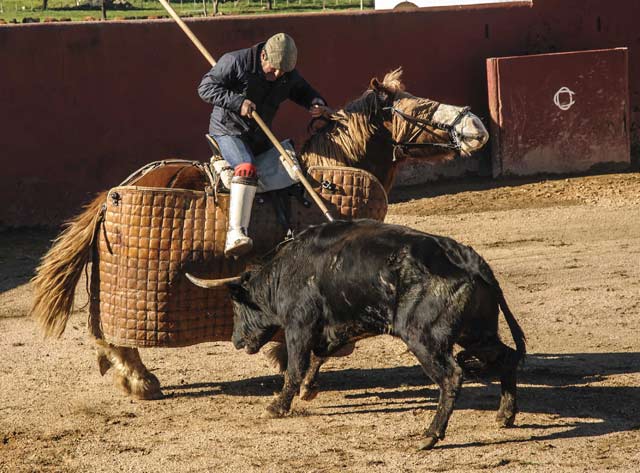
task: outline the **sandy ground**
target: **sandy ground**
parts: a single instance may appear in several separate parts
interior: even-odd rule
[[[433,414],[438,392],[400,342],[387,336],[363,341],[351,357],[330,361],[321,374],[322,392],[313,403],[295,402],[293,416],[275,420],[260,416],[281,381],[261,355],[250,356],[234,350],[230,343],[210,343],[182,349],[141,351],[146,364],[160,378],[166,397],[158,401],[131,401],[112,386],[110,376],[100,377],[87,335],[84,282],[78,287],[78,307],[61,341],[44,341],[28,315],[31,298],[29,277],[53,233],[31,231],[0,233],[0,472],[207,472],[311,472],[518,471],[561,472],[640,471],[640,173],[628,173],[539,181],[502,181],[476,180],[394,191],[387,221],[453,237],[476,248],[494,268],[512,308],[528,337],[529,356],[520,374],[519,398],[521,411],[513,429],[497,429],[494,420],[500,390],[496,383],[467,379],[444,440],[431,452],[416,451],[420,436]]]

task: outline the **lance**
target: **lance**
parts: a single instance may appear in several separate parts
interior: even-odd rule
[[[270,130],[256,111],[250,114],[281,155],[284,161],[298,178],[308,193],[323,213],[329,222],[334,220],[326,206],[320,197],[315,191],[304,175],[302,171],[295,161],[294,162],[281,144]],[[211,65],[212,67],[216,64],[215,60],[191,30],[170,5],[167,0],[159,0],[164,8]]]

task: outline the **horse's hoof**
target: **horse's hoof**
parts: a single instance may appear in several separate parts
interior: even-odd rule
[[[262,416],[265,418],[281,418],[285,416],[286,415],[286,411],[278,403],[274,403],[270,405],[269,405],[266,409]]]
[[[150,392],[132,393],[131,396],[132,397],[137,400],[159,400],[164,398],[164,394],[159,390],[158,391]]]
[[[302,386],[300,389],[300,394],[299,396],[301,400],[309,402],[315,399],[319,393],[319,387],[315,384],[311,386]]]
[[[99,370],[101,376],[104,376],[112,366],[112,364],[108,358],[104,353],[100,353],[97,355],[97,359]]]
[[[119,373],[115,373],[113,377],[113,381],[115,386],[125,394],[129,396],[130,394],[131,396],[131,388],[129,380],[124,376],[120,375]]]
[[[418,450],[429,450],[433,448],[438,441],[438,437],[431,435],[424,441],[419,444]]]
[[[159,386],[148,387],[138,390],[132,390],[131,396],[138,400],[156,400],[163,399],[164,395]]]
[[[162,399],[164,396],[160,388],[160,383],[157,377],[153,374],[147,371],[144,378],[133,385],[132,396],[141,400],[155,400]]]
[[[501,412],[498,412],[496,419],[496,420],[498,424],[499,428],[508,428],[513,427],[513,426],[515,422],[515,417],[516,417],[515,413],[511,414],[505,414]]]
[[[119,374],[114,375],[114,384],[127,395],[138,400],[155,400],[162,399],[164,396],[160,388],[160,383],[157,377],[151,373],[147,373],[146,378],[128,378]]]

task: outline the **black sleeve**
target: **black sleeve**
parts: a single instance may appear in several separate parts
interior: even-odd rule
[[[328,102],[301,76],[295,71],[294,72],[295,76],[293,78],[294,84],[291,88],[289,98],[297,104],[305,108],[310,108],[314,99],[319,98],[326,106]]]
[[[246,97],[238,93],[233,91],[233,86],[238,84],[240,79],[239,67],[237,62],[232,55],[224,54],[216,64],[203,78],[198,88],[198,94],[205,102],[237,112],[239,112],[242,104]]]

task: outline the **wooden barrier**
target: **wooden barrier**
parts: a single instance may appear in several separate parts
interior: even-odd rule
[[[115,185],[144,163],[168,157],[205,160],[209,153],[203,135],[207,129],[210,106],[200,101],[195,88],[209,67],[171,20],[97,23],[59,23],[0,26],[0,56],[4,59],[0,79],[0,228],[25,225],[56,225],[73,213],[96,192]],[[458,105],[470,105],[477,114],[488,119],[485,58],[499,56],[628,46],[633,141],[639,142],[640,102],[640,48],[636,33],[637,0],[536,0],[533,7],[499,5],[425,9],[411,11],[249,16],[231,16],[208,19],[191,19],[187,22],[215,58],[229,50],[250,46],[281,30],[295,37],[299,51],[299,70],[335,107],[361,94],[371,78],[403,65],[407,88],[415,94]],[[287,103],[273,125],[277,137],[291,136],[299,145],[306,135],[307,112]]]

